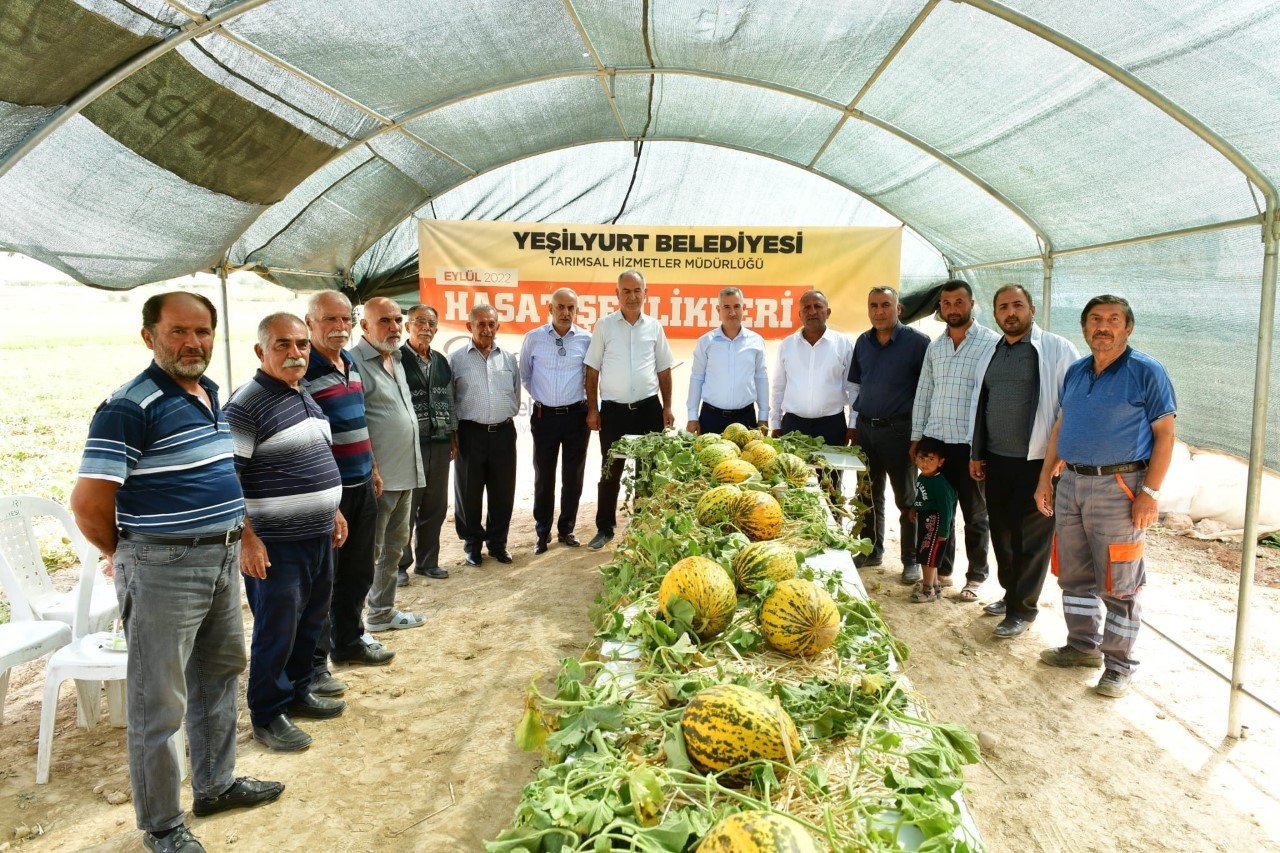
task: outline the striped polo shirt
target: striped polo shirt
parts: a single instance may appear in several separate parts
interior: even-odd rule
[[[359,486],[369,481],[372,476],[373,454],[366,421],[364,395],[360,375],[355,362],[345,350],[339,351],[346,368],[346,375],[313,346],[310,352],[308,369],[302,384],[327,417],[330,425],[333,455],[337,463],[344,487]]]
[[[305,390],[296,390],[259,369],[252,380],[237,389],[224,411],[234,439],[236,469],[240,476],[247,511],[255,533],[265,541],[289,541],[330,534],[342,495],[341,477],[332,452],[330,426],[323,411]]]
[[[146,370],[117,390],[99,407],[92,420],[79,473],[83,477],[120,483],[116,496],[116,523],[122,528],[134,532],[167,535],[216,534],[240,526],[245,511],[240,483],[236,476],[231,433],[218,402],[217,385],[203,375],[199,380],[212,404],[212,412],[197,398],[184,390],[154,362]]]

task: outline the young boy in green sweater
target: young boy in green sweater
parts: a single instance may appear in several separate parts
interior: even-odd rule
[[[941,598],[941,587],[938,582],[937,563],[942,544],[951,534],[957,499],[956,491],[940,471],[944,459],[945,447],[939,440],[926,436],[917,443],[914,461],[919,471],[914,502],[909,514],[917,528],[917,555],[922,567],[922,579],[918,589],[911,594],[910,599],[913,603],[935,602]]]

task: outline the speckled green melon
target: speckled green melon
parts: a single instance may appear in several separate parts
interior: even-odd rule
[[[694,514],[701,525],[709,525],[726,520],[728,507],[733,497],[739,494],[740,490],[736,485],[728,483],[716,486],[706,491],[699,497]]]
[[[711,445],[724,440],[722,436],[717,433],[700,433],[694,440],[692,447],[695,456]]]
[[[840,616],[835,602],[825,589],[812,581],[798,578],[780,581],[763,603],[760,614],[761,634],[770,646],[780,652],[795,657],[807,657],[815,655],[831,647],[834,643],[840,627]]]
[[[718,440],[706,447],[696,455],[698,459],[704,466],[714,469],[721,462],[739,458],[739,448],[733,443],[722,440]]]
[[[761,541],[752,543],[742,548],[733,558],[732,566],[739,590],[747,593],[757,584],[765,580],[780,582],[796,577],[797,565],[795,551],[790,547],[777,541]]]
[[[740,447],[744,445],[750,440],[749,429],[744,425],[740,423],[731,423],[722,433],[722,437],[727,440],[731,441]]]
[[[804,486],[808,481],[811,474],[810,466],[800,457],[790,453],[779,453],[768,463],[764,470],[766,475],[771,478],[778,477],[796,486]]]
[[[688,602],[693,608],[696,615],[692,626],[699,639],[705,641],[721,633],[731,621],[737,606],[736,591],[730,574],[716,562],[701,556],[691,556],[680,560],[668,570],[661,583],[658,594],[659,607],[664,616],[668,615],[667,602],[674,595]]]
[[[741,483],[750,477],[759,473],[757,468],[750,463],[742,459],[735,458],[722,461],[712,468],[712,479],[718,483]]]
[[[736,526],[753,542],[774,539],[782,532],[783,514],[781,506],[772,494],[754,490],[746,490],[732,500],[729,507],[729,519]]]
[[[800,750],[800,741],[793,721],[775,700],[748,688],[734,684],[720,684],[698,691],[681,714],[681,724],[687,754],[696,769],[703,773],[718,773],[736,767],[718,777],[727,785],[743,785],[750,781],[751,763],[762,759],[788,764],[788,751],[793,758]]]
[[[809,831],[792,819],[779,813],[754,810],[736,813],[721,820],[703,837],[697,849],[698,853],[818,853],[818,849]]]
[[[759,429],[753,428],[748,430],[748,444],[754,440],[760,440],[764,438],[764,433]]]

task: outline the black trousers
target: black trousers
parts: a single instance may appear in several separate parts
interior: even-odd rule
[[[1038,601],[1048,571],[1055,519],[1044,515],[1036,507],[1034,497],[1042,467],[1042,460],[1028,460],[991,455],[986,461],[985,491],[990,518],[990,534],[999,583],[1005,589],[1006,614],[1030,621],[1038,616]]]
[[[398,569],[407,570],[412,566],[417,573],[424,573],[429,569],[439,568],[440,534],[447,513],[451,454],[451,441],[423,441],[421,448],[426,486],[414,490],[411,500],[411,536],[402,554]]]
[[[967,581],[984,582],[989,575],[988,560],[989,522],[983,482],[973,480],[969,473],[970,444],[954,444],[946,443],[945,448],[946,457],[941,470],[956,492],[959,510],[963,515],[965,526],[965,544],[968,563]],[[944,543],[938,569],[939,576],[948,577],[953,573],[957,538],[953,533]]]
[[[703,402],[700,407],[699,414],[699,430],[701,434],[713,433],[722,433],[731,423],[739,423],[749,428],[755,428],[758,423],[756,406],[751,404],[740,409],[731,411],[714,408]]]
[[[623,404],[605,401],[600,405],[600,428],[599,433],[602,462],[602,476],[599,482],[596,521],[597,531],[612,534],[616,527],[617,503],[625,460],[619,459],[609,462],[608,452],[613,443],[625,435],[644,434],[660,431],[664,428],[662,404],[657,395],[632,404]]]
[[[556,523],[557,533],[564,535],[574,532],[581,495],[590,432],[586,424],[586,404],[582,403],[568,411],[552,407],[536,406],[529,420],[534,449],[534,472],[535,476],[533,514],[536,535],[539,540],[549,539],[554,511],[557,466],[563,454],[561,473],[561,508]]]
[[[328,654],[334,648],[346,648],[357,644],[364,632],[363,609],[373,578],[377,502],[371,480],[357,486],[344,486],[339,508],[348,524],[348,535],[342,546],[334,550],[333,587],[328,619],[319,636],[313,661],[316,671],[326,670]]]
[[[780,423],[782,433],[799,432],[807,436],[822,438],[827,445],[842,447],[847,445],[847,422],[843,411],[831,415],[818,418],[805,418],[789,413],[784,413]],[[834,497],[842,493],[842,478],[840,470],[829,471],[830,492]]]
[[[459,449],[455,464],[454,497],[455,525],[458,536],[473,554],[477,554],[481,542],[485,542],[492,553],[506,548],[514,501],[516,478],[516,430],[513,419],[501,424],[492,426],[470,421],[460,421],[457,433]],[[487,514],[481,513],[486,493],[488,501]]]
[[[900,517],[900,554],[903,567],[916,562],[916,524],[909,516],[914,497],[917,470],[910,456],[911,417],[909,413],[900,417],[872,423],[870,418],[859,417],[857,424],[857,441],[867,458],[869,483],[872,501],[872,527],[873,549],[870,556],[882,559],[885,549],[886,523],[886,500],[885,485],[887,480],[893,490],[894,502]]]

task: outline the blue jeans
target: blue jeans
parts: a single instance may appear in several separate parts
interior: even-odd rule
[[[333,580],[331,535],[326,534],[293,541],[264,541],[270,563],[265,580],[247,576],[244,581],[246,596],[254,617],[247,698],[253,726],[264,727],[286,711],[290,702],[306,700],[313,677],[312,659],[329,610]]]
[[[128,720],[128,759],[137,826],[147,832],[162,832],[182,824],[180,763],[171,739],[185,719],[191,759],[192,788],[197,796],[218,796],[234,782],[238,678],[246,663],[240,597],[239,544],[190,547],[120,541],[113,558],[115,586],[129,649],[126,688]]]

